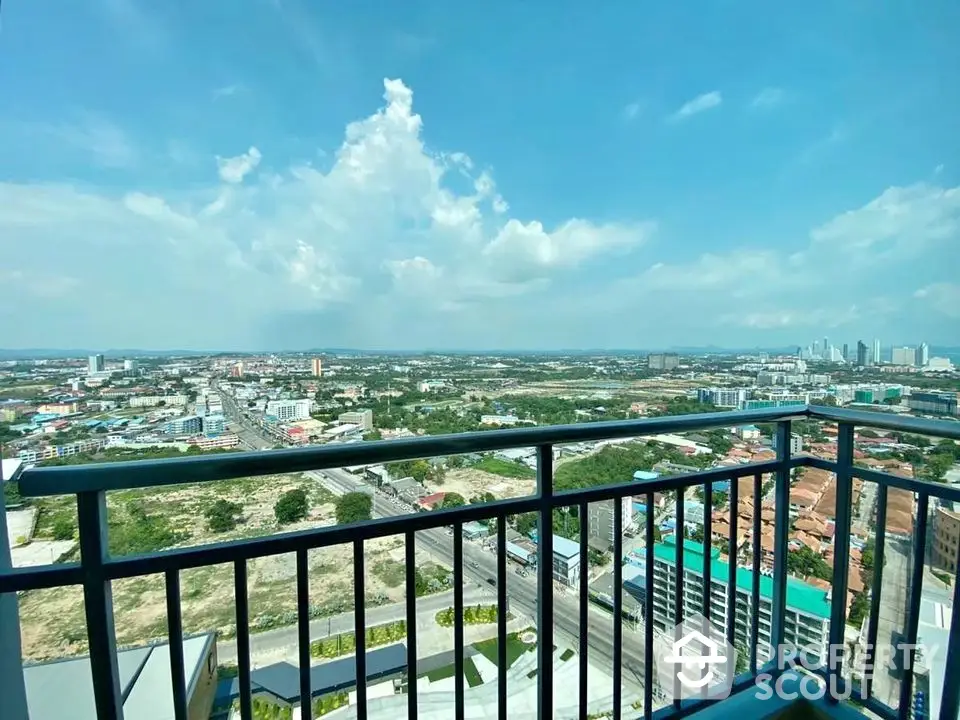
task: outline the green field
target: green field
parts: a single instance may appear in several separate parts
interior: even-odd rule
[[[515,661],[524,653],[532,650],[536,648],[536,643],[530,644],[524,643],[520,638],[521,632],[508,634],[506,638],[507,646],[506,651],[507,663],[508,667],[512,666]],[[491,639],[480,641],[472,644],[475,649],[495,665],[498,663],[498,641],[496,637]]]
[[[527,466],[516,462],[502,460],[488,455],[471,467],[490,473],[510,478],[532,478],[536,476],[535,471]]]

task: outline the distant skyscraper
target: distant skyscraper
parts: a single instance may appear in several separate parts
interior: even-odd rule
[[[812,345],[812,355],[817,357],[820,353],[819,342],[815,340]]]
[[[88,356],[88,373],[96,373],[103,372],[105,368],[105,362],[104,355],[100,354]]]
[[[849,347],[847,343],[844,343],[842,347],[842,358],[844,362],[849,361]]]
[[[868,346],[862,341],[858,341],[857,346],[857,356],[856,361],[857,365],[863,367],[868,365]]]
[[[873,342],[873,365],[880,365],[881,361],[881,353],[880,340],[876,338]]]
[[[312,358],[312,374],[317,377],[322,377],[322,358]]]
[[[138,361],[135,359],[125,359],[123,366],[124,372],[129,373],[135,374],[138,369]]]
[[[823,358],[829,360],[831,357],[831,347],[829,343],[828,337],[825,336],[823,339],[823,353],[822,351]]]
[[[915,364],[920,367],[925,367],[929,365],[929,346],[924,342],[918,346],[916,353],[916,359]]]
[[[917,356],[917,349],[907,346],[902,347],[893,347],[891,353],[891,362],[895,365],[911,366],[915,364]]]

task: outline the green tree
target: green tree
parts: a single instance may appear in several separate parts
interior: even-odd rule
[[[735,674],[738,675],[747,671],[749,667],[750,656],[746,647],[740,643],[735,644],[736,660]]]
[[[802,577],[811,576],[826,580],[832,580],[832,569],[822,556],[804,545],[797,550],[788,552],[787,567],[789,572]]]
[[[517,531],[523,535],[529,535],[529,533],[537,528],[538,517],[536,512],[529,512],[514,516],[514,521]]]
[[[221,498],[217,500],[203,512],[207,520],[209,529],[214,532],[226,532],[235,528],[240,518],[242,511],[242,505]]]
[[[307,515],[309,507],[307,496],[305,490],[297,488],[286,492],[279,498],[274,507],[274,510],[277,521],[281,524],[286,524],[296,522],[305,518]]]
[[[864,572],[869,572],[873,570],[874,566],[874,561],[875,543],[872,537],[867,543],[864,548],[861,555],[861,565]]]
[[[855,594],[847,618],[847,624],[859,628],[869,612],[870,606],[869,600],[865,591]]]
[[[459,494],[454,492],[450,492],[445,494],[441,507],[442,508],[450,508],[462,506],[466,504],[466,500]]]
[[[338,524],[347,524],[371,519],[373,502],[372,497],[366,493],[358,492],[350,492],[340,497],[336,502],[336,517]]]
[[[18,482],[3,482],[2,486],[0,490],[3,494],[4,502],[5,506],[10,507],[18,506],[24,502],[21,495],[20,495]]]

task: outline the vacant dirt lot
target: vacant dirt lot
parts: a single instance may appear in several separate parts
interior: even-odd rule
[[[428,480],[425,485],[429,492],[455,492],[460,494],[468,501],[474,496],[489,492],[499,499],[529,495],[533,493],[536,485],[535,478],[508,478],[471,468],[448,470],[441,485]]]
[[[141,504],[149,515],[167,518],[171,529],[190,536],[175,545],[183,547],[335,524],[333,497],[317,484],[300,475],[251,478],[187,486],[111,493],[108,497],[108,512],[120,515],[128,502]],[[82,591],[77,587],[37,591],[20,596],[20,609],[24,659],[36,660],[85,652],[87,644]],[[184,631],[219,630],[228,635],[235,631],[233,565],[220,565],[183,571],[181,575],[181,599]],[[116,633],[119,645],[135,644],[166,636],[165,588],[162,576],[151,575],[113,582]],[[251,628],[257,630],[295,622],[295,557],[291,554],[256,559],[247,564]],[[352,547],[336,546],[310,552],[311,604],[318,615],[350,609],[353,593]],[[366,543],[366,599],[369,605],[403,598],[403,583],[398,581],[397,564],[402,558],[402,537],[393,537]],[[282,492],[301,487],[308,491],[311,512],[306,520],[279,528],[272,508]],[[215,534],[208,529],[202,512],[218,497],[242,504],[243,519],[235,530]],[[37,535],[47,534],[56,516],[76,517],[72,498],[52,498],[44,502]]]

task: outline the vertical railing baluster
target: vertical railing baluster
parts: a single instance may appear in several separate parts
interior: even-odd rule
[[[834,547],[834,555],[832,579],[829,636],[829,647],[844,647],[844,638],[850,550],[850,538],[852,518],[852,494],[854,446],[854,426],[849,423],[839,423],[838,431]],[[834,678],[832,687],[840,689],[842,659],[832,660],[827,664],[830,675]],[[834,699],[832,693],[827,693],[828,699]]]
[[[83,591],[95,704],[98,718],[102,720],[121,720],[123,716],[122,698],[120,686],[115,632],[111,581],[106,577],[104,564],[109,559],[106,496],[104,491],[79,492],[77,499],[80,551],[84,574]]]
[[[623,683],[622,674],[623,593],[622,569],[623,561],[623,498],[618,497],[614,499],[614,525],[613,600],[614,619],[613,632],[613,718],[621,718],[622,692]]]
[[[948,680],[944,685],[940,703],[940,715],[938,720],[956,720],[960,711],[960,682],[956,682],[960,675],[960,583],[955,580],[951,616],[951,624],[948,636],[948,647],[945,662],[944,677]]]
[[[874,561],[873,576],[871,586],[871,605],[868,630],[866,656],[864,666],[867,670],[862,689],[864,695],[867,699],[872,696],[873,668],[876,656],[876,646],[878,638],[878,630],[884,561],[888,488],[884,485],[876,484],[877,499],[874,553]]]
[[[359,539],[353,542],[354,576],[354,614],[356,661],[356,716],[358,720],[366,720],[367,714],[366,632],[365,617],[365,577],[363,540]]]
[[[180,595],[180,578],[178,570],[167,570],[165,574],[165,584],[168,630],[168,644],[175,720],[187,720],[186,678],[185,680],[183,637]]]
[[[463,720],[465,711],[464,654],[464,621],[463,588],[464,579],[463,564],[463,532],[462,523],[453,523],[453,561],[454,579],[453,583],[454,599],[454,654],[455,720]]]
[[[589,545],[588,522],[588,504],[583,502],[578,505],[578,514],[580,523],[579,534],[580,553],[579,558],[579,642],[579,707],[580,717],[586,717],[588,713],[588,656],[589,620],[588,616],[589,602]]]
[[[417,601],[416,578],[416,554],[415,531],[408,531],[405,536],[406,594],[407,669],[407,685],[408,699],[407,720],[416,720],[418,715],[417,681],[418,677],[417,642],[417,618],[416,611]]]
[[[898,710],[903,718],[909,713],[913,694],[914,665],[916,658],[916,649],[922,593],[923,573],[925,554],[927,518],[929,503],[929,496],[922,492],[918,494],[917,509],[917,516],[914,535],[914,545],[912,555],[911,579],[909,587],[909,603],[906,621],[906,648],[903,657],[904,666],[900,689],[899,706]]]
[[[538,717],[542,720],[553,720],[553,678],[552,669],[554,628],[553,623],[554,606],[553,597],[553,449],[551,444],[537,446],[537,495],[539,500],[538,543],[538,675]]]
[[[236,638],[238,665],[238,675],[240,712],[242,720],[253,720],[252,699],[250,649],[249,616],[247,577],[247,564],[245,559],[237,559],[234,563],[236,630]]]
[[[646,498],[645,559],[644,634],[644,717],[648,719],[652,717],[653,711],[653,685],[654,681],[653,668],[654,663],[653,652],[654,638],[653,634],[654,624],[654,553],[655,535],[654,531],[655,517],[654,493],[648,492]]]
[[[311,650],[308,549],[303,548],[296,550],[297,596],[299,674],[300,696],[300,720],[311,720],[312,716]]]
[[[508,612],[507,593],[506,518],[502,515],[497,518],[497,603],[498,611],[497,620],[498,632],[497,661],[498,671],[497,677],[498,687],[498,720],[507,720],[508,707],[507,664],[507,616]]]
[[[684,615],[684,554],[685,532],[685,509],[684,504],[686,488],[679,488],[676,493],[676,526],[674,535],[675,541],[675,571],[674,625],[678,626],[683,623]],[[681,688],[679,684],[679,680],[675,680],[673,689],[674,705],[676,709],[680,708]]]
[[[737,595],[737,560],[738,548],[737,544],[738,522],[739,488],[740,476],[732,478],[728,495],[730,514],[729,530],[730,534],[728,545],[728,570],[726,600],[727,613],[726,618],[726,633],[727,641],[731,646],[735,646]]]
[[[712,482],[705,482],[703,494],[704,499],[703,506],[703,555],[704,559],[703,566],[702,610],[701,614],[707,621],[711,621],[711,601],[712,567],[711,557],[712,547],[712,514],[713,492]]]
[[[758,472],[754,477],[754,510],[752,530],[752,543],[753,547],[751,584],[750,621],[750,636],[748,640],[750,649],[750,669],[753,674],[757,674],[758,660],[760,601],[759,582],[760,576],[762,547],[761,538],[762,502],[762,475]]]
[[[787,585],[787,566],[789,535],[789,527],[791,436],[791,420],[777,422],[776,435],[777,445],[776,449],[777,467],[775,474],[774,558],[771,624],[771,645],[775,658],[785,639],[785,624]]]
[[[22,665],[21,623],[19,613],[18,596],[16,592],[0,593],[0,695],[3,699],[4,712],[15,718],[28,718],[28,712],[26,688]],[[13,569],[10,544],[5,540],[8,536],[7,516],[5,510],[5,487],[15,487],[12,483],[18,480],[19,471],[15,471],[12,475],[6,474],[0,466],[0,578]]]

